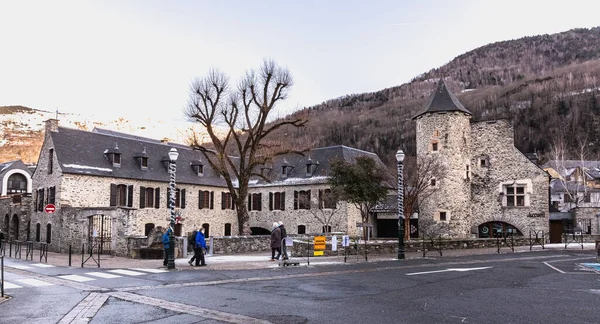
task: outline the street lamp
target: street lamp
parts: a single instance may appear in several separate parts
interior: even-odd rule
[[[169,188],[169,199],[170,225],[169,245],[168,256],[167,269],[175,269],[175,254],[174,256],[175,247],[174,230],[176,217],[175,212],[175,196],[176,198],[175,187],[176,161],[179,154],[176,148],[171,148],[168,154],[169,158],[169,173],[170,177]]]
[[[400,148],[396,153],[397,166],[398,176],[398,191],[397,195],[398,205],[398,240],[399,238],[398,247],[398,260],[405,259],[404,234],[404,209],[403,202],[404,198],[403,187],[403,162],[405,155],[403,151]]]

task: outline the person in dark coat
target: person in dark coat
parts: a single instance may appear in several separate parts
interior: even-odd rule
[[[188,262],[191,266],[194,259],[195,261],[195,266],[206,266],[206,264],[204,254],[204,250],[207,248],[206,245],[204,234],[204,228],[200,228],[197,233],[195,238],[194,255],[190,261]]]
[[[168,262],[169,249],[170,245],[170,235],[171,229],[169,228],[162,237],[162,242],[164,247],[165,253],[165,257],[163,262],[163,266],[167,266]]]
[[[281,245],[282,255],[283,255],[282,258],[283,260],[287,260],[288,259],[287,252],[286,244],[284,239],[287,237],[287,233],[283,223],[284,222],[280,221],[278,223],[280,231],[281,231],[282,246]]]
[[[281,231],[277,222],[273,222],[273,229],[271,235],[271,242],[272,258],[269,260],[272,261],[278,260],[281,255]],[[275,252],[277,252],[277,256],[275,256]]]

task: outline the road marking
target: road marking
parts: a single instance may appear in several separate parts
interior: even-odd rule
[[[22,286],[21,286],[7,282],[5,280],[4,285],[4,289],[11,289],[22,288]]]
[[[28,269],[32,268],[30,266],[22,265],[11,265],[8,267],[10,267],[18,269]]]
[[[89,281],[96,280],[95,278],[91,278],[77,275],[64,275],[62,276],[56,276],[59,278],[75,281],[80,282],[84,282]]]
[[[160,269],[142,268],[130,268],[130,270],[138,271],[142,271],[150,273],[162,273],[169,272],[168,270],[164,269]]]
[[[416,275],[427,274],[445,272],[463,272],[470,271],[487,269],[492,268],[491,266],[489,267],[467,268],[451,268],[442,270],[438,270],[422,272],[410,273],[406,274],[407,276]]]
[[[565,272],[551,265],[547,262],[543,262],[544,264],[558,272],[564,274]]]
[[[90,273],[86,273],[86,275],[89,275],[102,278],[108,279],[119,278],[123,276],[100,272],[88,272]]]
[[[108,270],[108,272],[111,272],[125,275],[134,276],[144,275],[144,273],[140,272],[133,271],[129,270],[119,269],[115,269],[117,270]]]
[[[59,324],[74,323],[88,323],[93,318],[109,297],[110,296],[106,294],[93,292],[86,297],[67,314],[59,321]]]
[[[35,264],[32,264],[32,266],[43,268],[45,268],[56,267],[53,265],[39,263]]]
[[[30,278],[26,278],[28,279],[18,279],[17,281],[21,283],[26,283],[24,284],[30,285],[36,287],[48,286],[52,286],[53,284],[51,283],[36,279]]]

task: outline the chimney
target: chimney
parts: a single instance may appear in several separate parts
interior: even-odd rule
[[[57,119],[49,119],[45,121],[45,133],[47,134],[50,132],[58,132],[58,124],[59,120]]]

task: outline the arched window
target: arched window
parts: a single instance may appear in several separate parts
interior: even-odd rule
[[[16,173],[9,176],[7,184],[7,194],[27,193],[27,179],[24,175],[19,173]]]
[[[155,224],[151,223],[146,223],[144,227],[145,228],[144,235],[147,236],[149,235],[152,230],[153,228],[154,230]]]
[[[231,225],[230,223],[226,223],[225,226],[225,230],[224,235],[227,236],[231,236]]]
[[[19,238],[19,218],[17,214],[14,214],[12,217],[12,222],[10,230],[10,236],[12,240],[18,240]]]
[[[203,223],[205,224],[202,224],[203,229],[204,227],[204,234],[205,238],[208,238],[210,236],[209,233],[209,227],[210,227],[208,223]]]
[[[305,234],[306,232],[306,226],[304,225],[299,225],[297,229],[298,229],[298,234]]]
[[[331,226],[327,225],[328,226],[322,226],[322,232],[325,233],[330,233],[331,231]]]
[[[46,229],[46,243],[50,244],[51,242],[51,224],[47,224]]]
[[[27,224],[27,235],[26,240],[29,241],[31,240],[30,234],[31,230],[31,220],[29,220]]]
[[[41,225],[42,224],[38,223],[36,225],[36,237],[35,241],[38,242],[40,242],[40,237]]]

